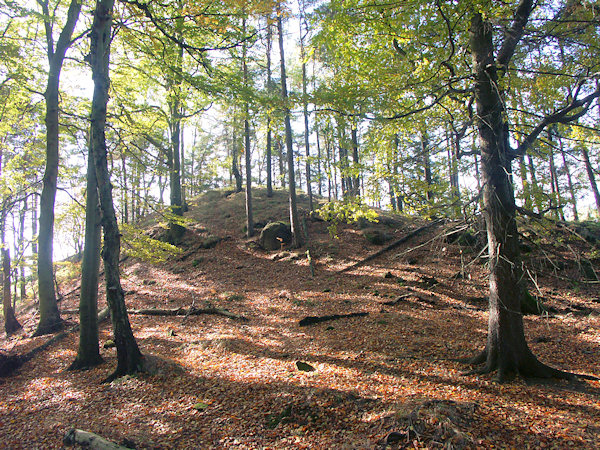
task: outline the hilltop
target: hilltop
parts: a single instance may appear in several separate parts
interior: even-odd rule
[[[132,326],[142,352],[163,361],[156,373],[121,378],[109,384],[100,383],[116,364],[114,348],[101,348],[105,364],[85,372],[66,372],[78,349],[76,332],[37,355],[12,376],[1,380],[0,423],[4,432],[3,445],[10,448],[61,448],[65,432],[76,427],[140,448],[354,448],[491,447],[564,447],[595,448],[600,438],[599,381],[526,383],[521,379],[505,385],[495,384],[490,376],[464,375],[470,368],[459,360],[474,355],[485,343],[487,328],[487,276],[482,239],[473,225],[457,221],[433,221],[381,212],[377,222],[339,223],[334,231],[330,224],[308,213],[306,197],[300,195],[300,206],[308,238],[308,247],[267,252],[245,236],[244,193],[210,191],[190,201],[187,230],[178,253],[153,264],[130,256],[121,270],[129,310],[194,308],[229,312],[231,316],[210,314],[175,316],[130,315]],[[599,377],[600,303],[597,283],[586,279],[586,267],[598,273],[599,257],[578,231],[557,227],[543,231],[526,225],[523,240],[530,292],[543,304],[544,312],[525,316],[527,338],[534,353],[551,366]],[[287,219],[287,194],[279,190],[269,199],[263,190],[254,190],[255,219],[258,224]],[[24,335],[1,341],[2,350],[19,353],[41,344],[49,337],[28,338],[37,318],[29,312]],[[77,280],[61,287],[63,312],[78,308]],[[157,216],[143,222],[150,235],[160,235]],[[331,320],[300,327],[301,319],[326,316]],[[386,241],[383,245],[372,244],[364,235],[374,231]],[[112,339],[108,322],[101,324],[101,343]],[[396,246],[365,262],[367,257],[396,242]],[[63,314],[72,324],[78,321],[76,313]],[[314,270],[313,277],[307,252],[309,248]]]

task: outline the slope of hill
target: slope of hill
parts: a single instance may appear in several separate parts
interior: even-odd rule
[[[457,239],[447,235],[464,225],[445,221],[433,225],[362,265],[363,260],[383,247],[369,243],[358,224],[340,224],[333,238],[325,222],[308,217],[305,199],[300,198],[314,270],[313,277],[305,248],[266,252],[244,236],[244,195],[213,190],[192,201],[188,228],[179,253],[155,265],[130,258],[121,270],[129,310],[195,308],[231,312],[233,317],[210,314],[174,316],[131,315],[130,319],[143,354],[160,357],[157,373],[121,378],[109,384],[101,383],[115,365],[115,349],[101,348],[105,364],[85,372],[66,372],[78,346],[75,332],[28,361],[16,374],[0,381],[0,420],[5,448],[62,448],[62,436],[71,428],[84,429],[139,448],[358,448],[517,447],[596,448],[600,437],[599,382],[573,383],[559,382],[495,384],[490,376],[463,375],[470,368],[458,359],[474,355],[485,344],[487,321],[486,303],[487,281],[482,249],[471,235]],[[533,351],[545,362],[564,369],[598,376],[600,332],[598,283],[584,281],[576,237],[564,253],[531,230],[527,258],[531,292],[542,298],[546,313],[526,316],[526,333]],[[287,196],[280,190],[270,200],[262,190],[255,190],[255,220],[260,223],[287,218]],[[405,217],[382,216],[378,224],[366,224],[393,243],[429,222]],[[0,343],[5,351],[23,352],[45,341],[49,337],[29,338],[36,316],[22,317],[30,331]],[[60,305],[65,312],[76,308],[79,297],[74,285],[60,289],[67,294]],[[310,316],[330,319],[304,327],[298,322]],[[100,328],[103,343],[112,337],[108,323]],[[77,314],[62,314],[75,324]],[[598,272],[598,259],[591,259],[591,267]]]

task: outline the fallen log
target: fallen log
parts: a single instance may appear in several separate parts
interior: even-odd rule
[[[220,308],[197,308],[191,307],[189,308],[161,309],[153,308],[134,310],[130,310],[128,314],[139,315],[162,316],[180,316],[201,315],[205,314],[214,315],[218,315],[230,318],[245,321],[249,320],[245,317]]]
[[[76,429],[70,429],[65,435],[63,439],[63,443],[68,446],[72,446],[77,445],[94,450],[126,450],[130,447],[125,447],[112,442],[96,434],[87,431]]]
[[[403,237],[399,239],[388,245],[382,249],[372,254],[361,260],[354,263],[347,267],[340,270],[339,273],[342,273],[351,270],[360,266],[368,262],[397,247],[423,232],[442,222],[443,220],[439,219],[431,222],[415,230]]]
[[[342,314],[338,314],[322,316],[308,316],[299,321],[299,326],[306,326],[327,321],[338,320],[338,319],[354,317],[361,317],[366,316],[370,313],[366,312],[355,312],[357,313]]]

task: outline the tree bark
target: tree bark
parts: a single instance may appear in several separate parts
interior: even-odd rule
[[[168,165],[170,186],[170,208],[172,214],[179,217],[183,216],[183,208],[181,174],[181,127],[182,117],[181,94],[181,76],[180,74],[183,56],[183,47],[177,47],[177,52],[175,56],[175,67],[180,73],[168,74],[167,79],[168,102],[169,110],[170,145],[168,161]],[[171,244],[178,244],[185,231],[185,227],[175,219],[170,221],[169,226],[169,240]]]
[[[108,169],[105,137],[106,115],[109,85],[109,58],[111,35],[112,15],[114,0],[97,0],[92,28],[90,53],[94,86],[91,119],[91,145],[93,152],[104,234],[104,247],[102,253],[104,264],[107,302],[111,312],[111,317],[117,353],[117,368],[108,380],[143,369],[143,357],[134,338],[129,321],[124,299],[124,292],[121,286],[119,269],[120,235],[113,203],[112,190]]]
[[[485,350],[471,361],[475,364],[485,363],[482,373],[497,370],[497,380],[503,381],[514,375],[569,378],[569,375],[540,363],[530,350],[525,339],[521,306],[521,300],[525,292],[523,280],[515,212],[515,205],[513,187],[510,181],[511,163],[508,151],[503,118],[502,100],[498,88],[498,76],[492,37],[492,25],[477,11],[471,19],[470,40],[475,76],[475,98],[477,110],[477,125],[480,143],[482,180],[484,185],[483,198],[489,250],[490,283],[488,335]]]
[[[308,102],[307,95],[307,79],[306,60],[302,22],[304,18],[303,4],[300,16],[300,46],[302,66],[302,96],[304,123],[304,137],[305,147],[306,165],[305,163],[306,177],[307,191],[309,202],[309,211],[313,211],[313,201],[311,169],[310,161],[309,124]]]
[[[77,356],[69,368],[70,370],[85,369],[93,367],[103,362],[99,350],[98,324],[97,320],[98,312],[97,308],[101,237],[101,220],[98,201],[98,195],[93,153],[95,149],[90,145],[88,157],[87,176],[86,211],[86,218],[85,239],[81,273],[79,312],[79,340]]]
[[[570,168],[566,157],[566,153],[563,146],[563,142],[559,133],[558,135],[559,149],[562,157],[563,165],[565,172],[567,176],[569,192],[571,197],[572,209],[575,223],[579,221],[579,217],[577,207],[577,200],[576,196]]]
[[[47,1],[40,3],[43,9],[46,34],[49,69],[45,94],[46,110],[45,122],[46,126],[46,163],[43,178],[40,208],[38,247],[38,280],[40,320],[33,336],[38,336],[51,333],[62,329],[63,325],[58,308],[54,284],[53,259],[54,209],[57,185],[59,158],[59,79],[66,51],[71,43],[71,39],[81,8],[81,2],[77,0],[72,0],[69,7],[65,24],[54,47],[51,18]]]
[[[254,234],[253,210],[252,201],[252,176],[251,153],[250,133],[249,114],[249,101],[247,98],[244,103],[244,132],[245,154],[245,164],[246,186],[245,194],[246,216],[247,220],[246,227],[247,229],[246,234],[250,239]],[[248,88],[247,48],[245,40],[242,46],[242,62],[243,82],[246,89]],[[246,35],[246,19],[244,16],[243,21],[243,34]]]
[[[295,173],[291,124],[290,117],[290,111],[288,103],[288,97],[284,50],[283,35],[283,28],[282,24],[281,11],[277,10],[277,19],[278,35],[281,64],[281,76],[282,98],[284,105],[285,138],[286,142],[289,192],[289,202],[290,222],[293,239],[292,245],[295,248],[301,247],[302,243],[302,232],[301,234],[297,204]]]
[[[590,159],[588,150],[582,145],[581,151],[583,158],[590,185],[590,188],[594,196],[597,212],[600,217],[600,193],[596,181],[592,165]]]
[[[267,117],[266,155],[266,163],[267,177],[266,181],[267,185],[267,197],[273,197],[272,174],[272,136],[271,121],[272,123],[270,112]],[[266,51],[267,63],[267,93],[271,95],[272,81],[271,60],[272,38],[272,26],[270,22],[271,20],[270,16],[267,16],[267,47]]]
[[[236,185],[235,192],[240,192],[244,189],[242,188],[243,183],[242,176],[239,169],[239,151],[237,135],[237,122],[234,117],[232,128],[233,126],[232,137],[232,168],[231,168],[235,181]]]
[[[3,301],[4,323],[5,329],[7,336],[14,333],[22,328],[15,315],[15,313],[11,303],[11,269],[10,254],[7,248],[2,248],[0,252],[2,256],[3,276]]]

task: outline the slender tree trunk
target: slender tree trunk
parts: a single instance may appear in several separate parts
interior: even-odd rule
[[[114,0],[97,0],[91,32],[91,40],[90,55],[94,88],[91,117],[91,128],[90,139],[96,174],[104,234],[104,247],[102,253],[106,284],[106,298],[110,309],[117,354],[117,368],[109,378],[110,380],[125,374],[136,372],[143,369],[143,357],[134,338],[129,321],[124,299],[124,292],[121,285],[119,268],[120,246],[120,235],[115,213],[107,161],[107,151],[105,138],[106,112],[109,84],[109,59],[112,16]]]
[[[181,183],[181,120],[180,82],[178,79],[178,74],[170,77],[168,84],[168,89],[171,93],[169,102],[170,126],[170,132],[171,138],[168,161],[169,165],[170,197],[170,208],[172,213],[176,216],[183,216],[182,186]],[[169,225],[169,241],[173,244],[178,244],[185,231],[185,227],[174,219]],[[180,64],[183,50],[180,46],[176,57],[178,64]]]
[[[19,220],[19,235],[18,239],[19,259],[19,277],[20,297],[22,303],[26,296],[25,268],[25,221],[28,204],[27,203],[27,199],[24,199],[22,203],[22,207],[20,211]]]
[[[550,128],[548,131],[548,138],[550,143],[549,148],[549,164],[551,176],[552,191],[555,195],[554,199],[557,203],[555,213],[555,218],[565,221],[564,220],[563,202],[562,198],[558,178],[558,174],[556,168],[554,159],[553,138],[553,133]]]
[[[320,141],[320,134],[318,125],[315,117],[315,131],[316,135],[317,153],[317,173],[316,177],[318,181],[318,193],[319,197],[322,197],[322,173],[321,169],[322,163],[322,153]]]
[[[272,174],[272,128],[271,130],[272,123],[271,114],[269,113],[267,117],[266,155],[266,162],[267,178],[266,182],[267,186],[267,197],[273,197]],[[271,53],[272,47],[272,27],[270,22],[271,18],[267,16],[267,56],[267,92],[270,96],[272,89]]]
[[[600,217],[600,193],[596,181],[592,165],[590,159],[588,150],[585,146],[581,146],[581,151],[589,181],[592,192],[594,196],[597,211]]]
[[[241,192],[243,188],[243,182],[241,173],[239,169],[239,151],[237,135],[237,122],[234,118],[233,122],[232,149],[232,167],[231,169],[236,183],[236,187],[235,192]]]
[[[312,183],[310,159],[309,126],[308,100],[307,97],[307,80],[306,59],[302,26],[302,22],[304,19],[304,12],[302,8],[299,24],[300,24],[300,46],[302,66],[302,84],[304,127],[304,136],[306,163],[305,167],[306,173],[306,179],[307,191],[309,202],[309,211],[313,211],[313,202]]]
[[[11,269],[10,254],[7,248],[2,248],[0,251],[2,258],[3,274],[2,279],[3,277],[3,301],[4,323],[5,329],[7,336],[14,333],[22,328],[16,317],[11,301]]]
[[[572,179],[571,171],[566,157],[566,153],[564,150],[563,142],[559,133],[557,136],[559,144],[559,149],[562,157],[563,165],[565,172],[567,176],[569,192],[571,197],[572,208],[574,221],[577,222],[579,221],[579,217],[577,207],[577,200],[574,185]]]
[[[98,201],[98,194],[93,153],[94,149],[90,146],[88,158],[86,203],[85,236],[84,252],[82,260],[79,311],[80,326],[79,331],[79,340],[77,356],[68,369],[72,370],[83,369],[94,367],[103,361],[99,352],[98,321],[97,322],[98,309],[97,305],[101,239],[101,219]]]
[[[278,37],[281,63],[281,88],[282,98],[284,105],[284,113],[285,135],[287,155],[288,171],[289,198],[290,218],[290,222],[293,239],[293,248],[299,248],[302,244],[302,234],[300,228],[299,218],[297,206],[294,159],[293,151],[292,132],[290,117],[290,111],[288,103],[287,81],[286,75],[283,36],[282,13],[278,9],[277,16]]]
[[[123,207],[123,216],[122,220],[125,224],[129,223],[129,209],[128,211],[129,203],[129,195],[127,181],[127,167],[125,153],[123,147],[121,150],[122,178],[123,194],[122,199]],[[95,183],[95,175],[94,177],[94,185]],[[88,176],[89,178],[89,171]],[[87,218],[87,211],[86,216]],[[86,228],[87,230],[87,223]]]
[[[280,138],[279,138],[277,142],[278,152],[279,158],[278,156],[279,168],[279,177],[281,182],[281,186],[284,190],[286,186],[285,179],[286,177],[284,160],[286,159],[284,151],[284,148],[283,143]]]
[[[532,199],[533,205],[537,208],[537,212],[542,212],[543,208],[541,204],[540,190],[536,174],[536,168],[533,159],[532,155],[527,155],[527,159],[529,172],[531,179],[531,187],[530,191]]]
[[[433,192],[431,191],[432,181],[432,176],[430,156],[429,139],[426,132],[422,132],[421,139],[421,146],[423,162],[424,174],[426,186],[426,197],[427,203],[431,206],[433,199]]]
[[[53,259],[54,209],[57,185],[59,158],[59,79],[66,51],[71,43],[71,37],[81,10],[81,2],[77,0],[72,0],[68,11],[67,20],[54,47],[53,43],[51,17],[49,11],[47,0],[41,3],[45,20],[49,71],[45,94],[46,110],[45,122],[46,126],[46,164],[43,179],[40,203],[40,230],[38,240],[38,275],[40,319],[34,336],[48,334],[61,329],[63,325],[58,308],[54,284]]]
[[[354,175],[353,179],[349,178],[352,188],[352,196],[356,198],[360,197],[360,177],[359,154],[359,147],[358,140],[357,127],[353,126],[351,130],[351,134],[353,154],[353,161],[354,165],[353,169]]]
[[[251,154],[250,134],[249,113],[249,105],[248,100],[245,100],[244,107],[244,130],[245,152],[246,191],[245,192],[247,225],[246,223],[247,231],[246,233],[247,237],[252,237],[254,234],[253,209],[252,202],[252,177]],[[242,46],[242,66],[244,87],[248,88],[247,48],[245,41]],[[246,30],[246,19],[244,16],[243,23],[243,33],[245,36]]]

